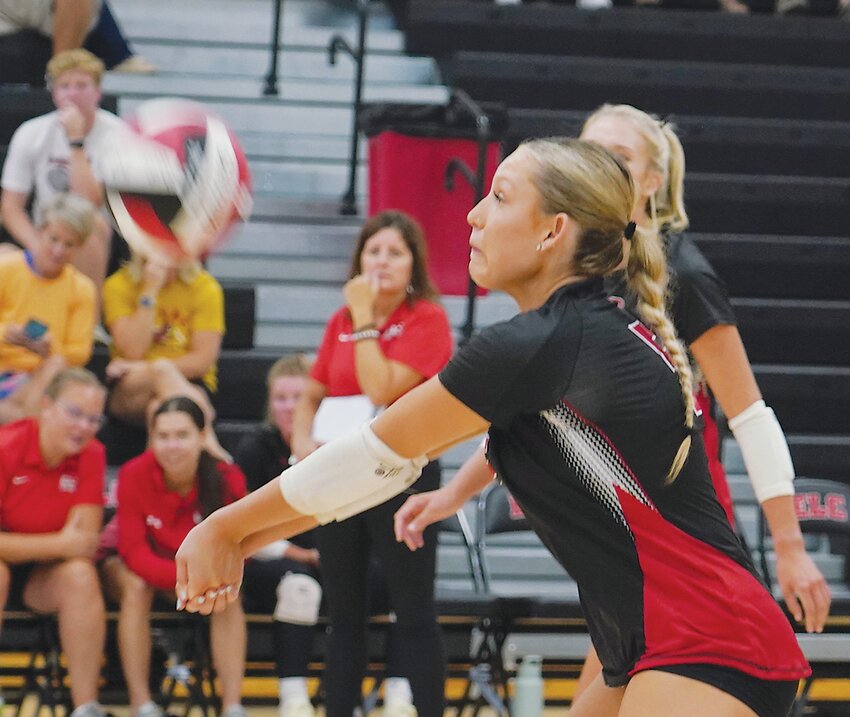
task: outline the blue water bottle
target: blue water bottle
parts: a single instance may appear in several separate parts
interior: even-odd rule
[[[510,711],[511,717],[541,717],[544,709],[544,689],[542,674],[542,658],[538,655],[526,655],[518,667],[514,683],[514,691]]]

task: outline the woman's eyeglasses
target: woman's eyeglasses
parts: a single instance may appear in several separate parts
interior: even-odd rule
[[[98,430],[104,426],[107,420],[107,416],[103,414],[90,415],[85,413],[78,407],[59,399],[54,402],[59,405],[70,419],[76,422],[84,421],[91,429]]]

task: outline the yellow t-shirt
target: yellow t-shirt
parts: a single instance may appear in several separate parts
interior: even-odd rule
[[[156,331],[154,339],[144,358],[149,361],[158,358],[177,358],[186,354],[189,350],[193,333],[199,331],[210,331],[223,335],[225,330],[223,290],[215,278],[206,271],[200,271],[189,283],[176,278],[163,287],[156,298],[154,323]],[[108,329],[120,318],[132,315],[137,310],[142,284],[133,280],[127,268],[123,267],[106,279],[103,289],[103,311],[105,324]],[[204,384],[213,392],[218,387],[215,364],[202,377]],[[113,357],[119,356],[113,346]]]
[[[32,318],[48,325],[52,351],[63,356],[71,366],[84,366],[91,356],[96,315],[95,302],[96,290],[92,281],[72,266],[66,265],[57,278],[49,279],[37,275],[29,266],[24,251],[0,254],[0,371],[31,372],[38,368],[44,359],[23,347],[4,342],[6,325],[11,323],[23,326]]]

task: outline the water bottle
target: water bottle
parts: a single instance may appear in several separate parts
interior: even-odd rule
[[[510,711],[511,717],[542,717],[544,707],[543,680],[541,671],[542,665],[542,658],[537,655],[526,655],[518,667],[514,683],[514,691]]]

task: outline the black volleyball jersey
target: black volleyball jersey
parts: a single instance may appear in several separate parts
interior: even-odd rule
[[[665,251],[669,272],[668,310],[678,336],[689,345],[716,325],[736,325],[736,319],[729,298],[727,288],[693,240],[686,234],[664,234]],[[626,284],[624,272],[620,271],[605,279],[605,287],[609,295],[622,297],[628,305],[634,307],[635,301]]]
[[[634,671],[667,664],[713,663],[732,667],[764,679],[795,679],[808,673],[789,623],[759,579],[731,529],[712,489],[700,436],[696,436],[684,469],[671,485],[665,479],[684,434],[684,405],[674,368],[650,331],[606,295],[600,278],[563,286],[540,308],[484,330],[465,345],[438,376],[444,388],[491,423],[488,460],[519,503],[536,532],[577,583],[589,628],[609,685],[623,685]]]

